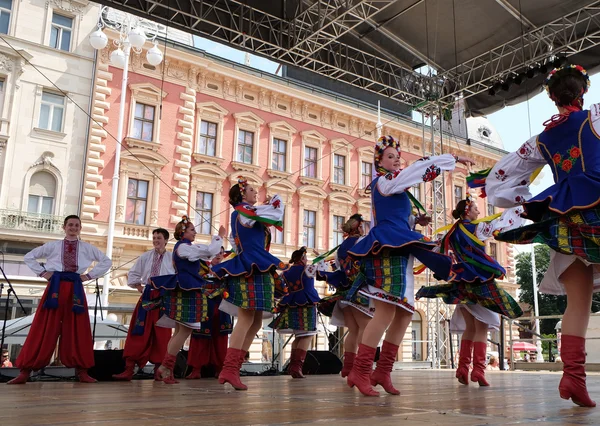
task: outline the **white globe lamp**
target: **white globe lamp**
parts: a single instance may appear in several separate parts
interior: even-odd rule
[[[99,29],[90,34],[89,39],[90,44],[94,49],[99,50],[104,49],[106,46],[108,42],[108,38],[104,32]]]
[[[113,51],[110,56],[110,62],[115,66],[122,68],[126,67],[125,66],[126,59],[125,54],[121,48],[117,48],[119,49]]]
[[[146,57],[149,64],[153,66],[157,66],[158,65],[162,62],[163,58],[163,54],[161,50],[155,45],[152,48],[147,51],[147,53]]]
[[[137,49],[141,49],[144,45],[146,41],[146,36],[144,32],[140,27],[136,27],[131,30],[128,35],[129,42],[130,42],[132,47]]]

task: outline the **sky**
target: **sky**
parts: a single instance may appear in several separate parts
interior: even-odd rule
[[[500,135],[503,141],[505,150],[510,152],[515,151],[530,137],[540,133],[544,127],[542,123],[558,112],[544,91],[529,99],[529,101],[506,107],[492,114],[487,117]],[[220,56],[239,63],[244,63],[245,53],[233,48],[194,36],[195,47],[205,50],[209,53]],[[553,183],[552,174],[547,165],[531,187],[532,196],[538,194]],[[278,63],[250,54],[250,63],[252,67],[274,74],[278,68]],[[591,77],[591,87],[585,98],[587,107],[592,101],[600,102],[600,74]],[[517,251],[529,250],[529,246],[523,246]]]

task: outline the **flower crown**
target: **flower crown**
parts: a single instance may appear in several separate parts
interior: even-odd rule
[[[384,151],[389,147],[396,149],[399,153],[401,152],[400,147],[400,143],[393,138],[394,137],[387,135],[389,136],[381,136],[375,146],[374,153],[374,161],[376,169],[379,168],[379,164],[381,160]]]
[[[467,193],[466,196],[465,201],[466,203],[464,213],[465,217],[469,212],[472,207],[473,203],[472,195],[471,197],[470,193]]]
[[[583,95],[587,92],[591,84],[589,76],[586,70],[582,66],[578,65],[566,65],[552,70],[545,80],[544,85],[546,92],[550,95],[549,83],[556,74],[560,71],[568,69],[576,70],[585,78],[586,82],[586,86],[582,94]]]
[[[238,183],[237,183],[239,187],[241,192],[244,193],[248,184],[248,183],[247,179],[242,176],[238,176]]]
[[[181,221],[179,222],[185,225],[187,225],[189,223],[189,219],[187,215],[183,215]]]

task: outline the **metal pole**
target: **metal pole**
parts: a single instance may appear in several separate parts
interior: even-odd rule
[[[116,208],[119,183],[120,160],[121,154],[121,145],[123,138],[123,129],[125,114],[125,106],[128,76],[128,68],[131,49],[131,44],[127,38],[123,44],[123,49],[125,56],[125,63],[123,71],[120,99],[119,117],[117,135],[117,143],[115,153],[114,171],[112,181],[111,203],[110,205],[106,254],[112,261],[115,222],[116,218]],[[110,288],[110,283],[112,272],[104,274],[102,293],[102,304],[108,308],[108,299]]]
[[[532,243],[531,250],[531,259],[532,269],[534,310],[534,315],[536,316],[534,330],[536,334],[533,336],[537,349],[536,362],[544,362],[542,351],[541,341],[538,336],[540,335],[539,307],[538,296],[537,275],[535,259],[535,247]]]
[[[505,342],[504,317],[500,316],[500,326],[499,347],[499,364],[500,370],[504,370],[505,368],[504,358],[505,348]]]

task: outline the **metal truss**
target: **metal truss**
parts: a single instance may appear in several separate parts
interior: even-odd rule
[[[454,90],[446,95],[441,99],[441,103],[454,104],[454,97],[462,93],[465,98],[486,91],[498,81],[513,73],[523,71],[525,66],[538,64],[559,53],[570,56],[600,44],[600,1],[596,1],[591,4],[581,8],[545,25],[530,30],[519,37],[446,71],[439,73],[440,78],[454,82]]]
[[[328,2],[316,1],[305,7],[295,18],[286,20],[247,5],[241,1],[229,0],[97,0],[102,4],[127,12],[140,15],[168,26],[198,35],[267,57],[279,62],[303,68],[324,76],[347,83],[414,106],[420,106],[425,102],[428,93],[440,93],[441,87],[438,80],[417,73],[405,66],[353,46],[343,41],[345,35],[355,30],[357,26],[365,22],[369,25],[375,15],[399,0],[332,0]]]

